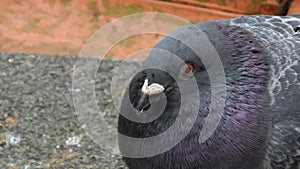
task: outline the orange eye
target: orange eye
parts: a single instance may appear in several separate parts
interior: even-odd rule
[[[194,72],[194,66],[192,64],[188,63],[184,65],[181,67],[181,73],[185,76],[191,76]]]

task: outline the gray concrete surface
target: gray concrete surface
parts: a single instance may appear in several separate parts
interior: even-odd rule
[[[35,55],[15,54],[0,53],[0,122],[2,122],[0,128],[0,168],[20,169],[43,168],[80,168],[87,169],[91,168],[109,169],[126,168],[120,156],[109,153],[103,150],[100,145],[95,144],[86,134],[81,127],[76,116],[72,102],[72,92],[71,94],[73,66],[77,58],[70,57]],[[119,62],[108,60],[103,62],[99,68],[103,73],[98,73],[96,80],[96,93],[99,106],[103,108],[110,120],[112,125],[116,126],[117,118],[117,114],[112,114],[115,110],[110,96],[109,97],[110,84],[113,68]],[[76,143],[69,142],[73,140]]]

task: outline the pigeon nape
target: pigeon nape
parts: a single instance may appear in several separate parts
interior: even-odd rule
[[[161,153],[149,156],[139,157],[129,157],[124,155],[123,159],[130,169],[300,169],[300,66],[299,62],[300,54],[300,15],[286,16],[257,16],[245,16],[233,19],[187,25],[174,31],[169,35],[179,35],[179,39],[172,36],[167,36],[156,45],[146,60],[144,65],[155,65],[155,68],[147,67],[142,71],[136,74],[125,93],[123,100],[127,95],[133,108],[128,108],[128,102],[123,101],[120,108],[120,114],[118,124],[119,133],[131,137],[144,139],[153,137],[165,132],[175,124],[178,117],[184,115],[186,116],[181,125],[173,135],[169,135],[170,142],[186,128],[186,124],[192,123],[189,132],[177,144]],[[221,88],[226,92],[223,112],[212,112],[220,114],[220,120],[211,136],[203,143],[199,142],[199,136],[205,125],[205,121],[208,117],[210,107],[216,98],[212,91],[218,93]],[[162,101],[159,99],[166,99],[163,112],[155,120],[144,122],[139,122],[126,118],[123,114],[135,114],[148,118],[147,114],[158,105]],[[225,84],[219,84],[218,80],[222,76],[214,72],[214,62],[206,61],[212,58],[209,47],[202,44],[211,44],[217,53],[222,64],[225,77]],[[132,142],[131,145],[137,153],[144,151],[143,145]],[[196,33],[189,37],[192,32],[191,27],[197,27],[205,36]],[[161,146],[169,144],[160,142],[151,149],[165,148]],[[192,80],[197,86],[195,91],[191,84]],[[213,72],[214,77],[208,72]],[[174,58],[180,58],[180,62]],[[212,83],[213,78],[216,82]]]

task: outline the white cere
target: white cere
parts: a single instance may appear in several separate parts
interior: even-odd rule
[[[163,93],[162,92],[165,90],[163,86],[157,83],[152,83],[149,87],[148,84],[149,83],[148,79],[145,79],[144,83],[141,90],[143,94],[151,95]]]

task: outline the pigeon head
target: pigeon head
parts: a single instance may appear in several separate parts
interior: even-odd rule
[[[176,30],[156,45],[144,63],[145,69],[138,73],[132,80],[124,96],[129,98],[127,102],[123,100],[118,128],[119,132],[130,137],[141,138],[153,137],[167,131],[175,123],[178,116],[185,115],[185,118],[176,129],[176,133],[181,133],[190,125],[189,131],[177,144],[160,154],[148,157],[137,158],[123,157],[130,169],[144,168],[149,169],[177,169],[181,168],[190,169],[198,168],[209,169],[227,168],[234,169],[243,169],[258,168],[262,166],[264,154],[269,133],[270,123],[269,104],[270,100],[268,91],[270,62],[267,56],[268,54],[261,45],[260,41],[248,31],[238,27],[217,23],[204,23],[196,25],[188,26]],[[224,97],[224,107],[222,112],[211,112],[219,114],[220,119],[212,135],[203,142],[199,142],[199,136],[205,125],[213,125],[205,122],[209,117],[210,107],[217,97]],[[140,122],[125,118],[133,114],[140,118]],[[220,70],[220,65],[214,63],[219,59],[223,74],[215,70]],[[218,95],[221,89],[225,91],[226,95]],[[176,138],[173,133],[169,139],[171,140]],[[216,95],[212,95],[212,87],[215,91]],[[138,148],[134,151],[142,151],[143,148]],[[223,77],[226,81],[220,81]]]

